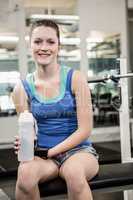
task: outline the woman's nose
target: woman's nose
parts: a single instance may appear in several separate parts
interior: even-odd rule
[[[43,50],[47,51],[48,49],[48,45],[46,43],[42,43],[41,48],[41,50]]]

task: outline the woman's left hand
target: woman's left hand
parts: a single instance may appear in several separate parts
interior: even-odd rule
[[[47,157],[50,158],[51,158],[61,153],[62,152],[58,150],[60,149],[56,146],[48,150]]]
[[[55,154],[52,148],[48,150],[47,157],[50,158],[54,156]]]

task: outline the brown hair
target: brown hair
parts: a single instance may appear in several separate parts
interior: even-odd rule
[[[41,26],[49,27],[53,28],[56,32],[56,34],[58,39],[58,43],[60,46],[60,33],[58,25],[52,20],[46,19],[41,19],[43,20],[38,20],[33,22],[31,26],[30,35],[31,38],[32,34],[32,33],[35,28]]]

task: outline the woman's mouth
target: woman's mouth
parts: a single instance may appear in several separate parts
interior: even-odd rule
[[[52,54],[38,54],[38,56],[43,58],[44,56],[45,58],[50,56]]]

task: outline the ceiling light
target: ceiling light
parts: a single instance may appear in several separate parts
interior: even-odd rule
[[[17,42],[18,41],[18,37],[16,36],[0,36],[0,42]]]
[[[0,38],[0,43],[17,43],[19,41],[19,37],[17,36],[5,36],[1,35]],[[29,40],[29,36],[25,36],[25,40],[28,41]]]
[[[62,38],[60,39],[61,43],[61,44],[66,45],[79,45],[80,43],[80,38]]]
[[[48,15],[38,14],[34,14],[30,16],[30,19],[38,20],[39,19],[47,19],[60,20],[64,20],[75,21],[79,21],[79,16],[71,15]]]

